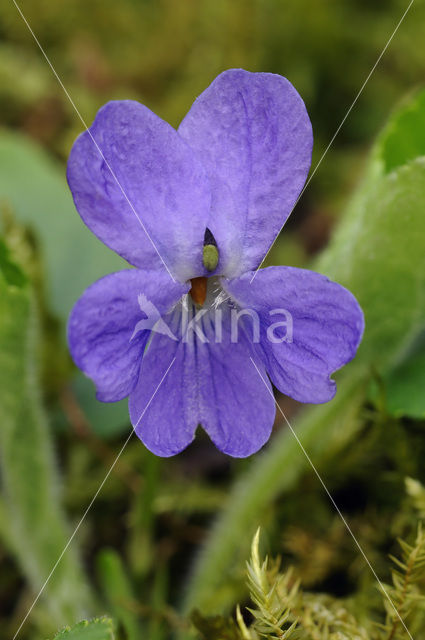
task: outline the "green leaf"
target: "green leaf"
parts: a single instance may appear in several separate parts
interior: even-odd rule
[[[366,325],[365,334],[355,362],[375,371],[383,382],[386,410],[394,416],[406,415],[418,418],[423,416],[425,411],[424,355],[419,342],[425,326],[425,227],[423,219],[423,204],[425,196],[425,159],[420,157],[386,175],[368,181],[355,196],[345,217],[333,240],[316,265],[317,270],[346,286],[356,295],[365,313]],[[372,387],[372,399],[377,395],[376,387]]]
[[[355,294],[365,314],[366,326],[364,338],[356,358],[356,365],[373,366],[381,375],[403,360],[425,325],[425,229],[423,211],[425,199],[425,158],[418,158],[378,180],[361,199],[355,199],[340,229],[316,266],[318,270],[347,287]]]
[[[382,163],[383,172],[388,173],[416,158],[425,155],[425,90],[422,90],[405,102],[401,106],[392,117],[377,141],[375,157]]]
[[[203,640],[240,640],[241,638],[238,628],[233,618],[229,617],[217,616],[204,617],[197,609],[191,615],[191,621]]]
[[[397,366],[384,377],[383,381],[385,396],[386,410],[392,415],[396,417],[407,416],[412,418],[421,419],[425,418],[425,347],[423,338],[415,344],[411,354],[407,357]]]
[[[398,108],[379,137],[374,150],[371,174],[380,175],[390,172],[417,157],[425,155],[425,89],[413,95]],[[385,393],[386,410],[392,415],[398,417],[403,415],[415,418],[421,418],[425,416],[425,345],[414,344],[394,369],[383,376],[383,382]],[[374,387],[372,397],[376,397],[378,391]]]
[[[121,269],[128,265],[94,236],[83,223],[76,210],[65,177],[65,167],[52,159],[43,149],[22,136],[1,130],[0,135],[0,200],[11,206],[18,220],[31,226],[35,231],[41,243],[42,251],[46,261],[48,275],[49,297],[53,309],[59,317],[66,319],[70,310],[85,288],[95,280],[109,272]]]
[[[122,433],[126,430],[130,431],[130,425],[127,399],[112,403],[104,403],[97,400],[95,393],[95,384],[82,374],[75,376],[72,384],[72,389],[79,404],[83,408],[84,414],[94,433],[103,438],[107,438],[116,436]]]
[[[112,620],[108,618],[101,618],[88,621],[83,621],[72,627],[73,628],[68,627],[60,631],[54,638],[54,640],[114,640],[114,624]]]
[[[47,419],[40,400],[36,358],[38,333],[37,320],[37,311],[31,291],[28,286],[20,287],[9,285],[0,273],[0,396],[1,418],[0,441],[0,459],[2,474],[3,507],[8,517],[2,528],[5,543],[10,546],[34,592],[39,592],[67,543],[71,534],[60,505],[60,481],[53,455]],[[74,543],[67,551],[51,576],[43,591],[43,598],[53,625],[81,618],[91,605],[91,597],[80,567]]]
[[[0,131],[0,201],[11,207],[17,219],[33,228],[40,243],[47,270],[47,289],[48,303],[57,316],[65,322],[73,305],[87,287],[105,274],[129,266],[122,259],[99,241],[83,223],[76,210],[65,177],[65,167],[54,160],[41,148],[21,135]],[[97,401],[92,383],[82,375],[77,375],[75,382],[76,395],[89,421],[100,436],[116,435],[128,426],[128,413],[126,400],[109,406]],[[6,278],[19,278],[19,274],[11,272],[0,245],[0,269],[7,269]]]
[[[119,555],[112,549],[105,549],[100,552],[97,558],[97,567],[100,582],[114,616],[123,626],[125,630],[127,640],[138,640],[140,636],[140,629],[137,615],[134,610],[137,603],[128,575]]]
[[[20,268],[11,259],[9,251],[1,236],[0,239],[0,274],[2,274],[8,285],[14,285],[18,287],[23,287],[27,281],[26,277]]]

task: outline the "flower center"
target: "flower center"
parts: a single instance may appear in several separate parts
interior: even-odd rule
[[[207,277],[198,277],[191,279],[191,288],[189,292],[194,302],[202,307],[206,299],[207,291],[207,284],[208,280]]]
[[[213,272],[217,267],[219,259],[219,254],[215,238],[209,228],[206,228],[204,236],[203,254],[202,261],[205,268],[208,272]],[[207,297],[208,283],[208,278],[204,276],[191,278],[191,288],[189,292],[194,302],[199,305],[203,306]]]

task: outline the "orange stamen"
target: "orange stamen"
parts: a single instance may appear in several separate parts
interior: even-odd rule
[[[192,298],[195,303],[201,306],[204,304],[206,298],[207,292],[207,277],[197,277],[190,280],[192,285],[189,292]]]

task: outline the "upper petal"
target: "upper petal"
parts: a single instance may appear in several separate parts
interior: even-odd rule
[[[280,391],[301,402],[321,403],[330,400],[335,392],[335,384],[329,375],[353,359],[362,336],[364,327],[363,313],[354,296],[342,286],[315,272],[289,267],[271,267],[258,271],[252,283],[253,272],[245,274],[240,278],[223,282],[224,287],[240,307],[250,309],[259,316],[261,325],[261,336],[258,348],[262,353],[267,371],[272,381]],[[280,322],[280,328],[271,326]]]
[[[205,228],[210,206],[210,186],[203,167],[191,149],[170,125],[162,120],[144,106],[134,101],[111,101],[100,109],[92,126],[76,140],[69,158],[67,176],[76,206],[84,222],[101,240],[135,266],[150,269],[166,266],[174,278],[184,281],[202,272],[202,251]]]
[[[77,302],[70,315],[68,326],[68,337],[71,354],[75,362],[96,384],[98,400],[108,402],[117,401],[129,395],[137,381],[140,365],[145,347],[150,334],[150,327],[184,295],[188,287],[172,281],[167,272],[147,271],[133,269],[110,274],[91,285]],[[144,320],[143,326],[137,323]]]
[[[300,96],[288,80],[278,75],[267,73],[251,73],[238,68],[221,73],[195,102],[179,127],[178,132],[198,153],[208,171],[213,193],[212,207],[208,225],[217,241],[221,259],[218,272],[233,277],[258,266],[290,213],[303,186],[310,166],[313,140],[311,125],[305,106]]]

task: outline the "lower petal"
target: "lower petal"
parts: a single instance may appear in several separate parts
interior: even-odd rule
[[[166,457],[177,454],[192,442],[197,426],[201,425],[221,452],[236,457],[246,457],[258,451],[270,437],[275,415],[275,407],[272,389],[263,365],[256,355],[246,335],[242,331],[237,342],[232,342],[230,327],[230,307],[223,305],[225,311],[221,314],[199,313],[200,320],[191,325],[192,329],[182,331],[182,315],[181,308],[175,310],[170,326],[180,341],[174,342],[168,336],[155,334],[143,358],[138,383],[130,397],[130,416],[137,435],[154,454]],[[194,320],[194,307],[190,305],[188,323]],[[221,331],[214,325],[221,316]]]
[[[208,343],[199,343],[197,347],[200,407],[200,421],[203,427],[219,450],[233,457],[246,457],[258,451],[269,440],[275,416],[275,403],[272,389],[263,364],[252,348],[250,341],[244,332],[240,332],[236,342],[232,341],[230,326],[230,311],[228,307],[223,314],[222,323],[222,330],[219,334],[211,316],[204,321],[204,328]],[[217,335],[221,338],[219,342],[215,342]]]
[[[167,457],[177,454],[187,447],[193,440],[198,423],[198,404],[196,374],[195,355],[193,348],[179,340],[177,342],[164,335],[154,334],[142,361],[138,383],[130,396],[129,403],[130,418],[136,433],[148,449],[158,456]],[[171,325],[173,331],[175,326]]]

